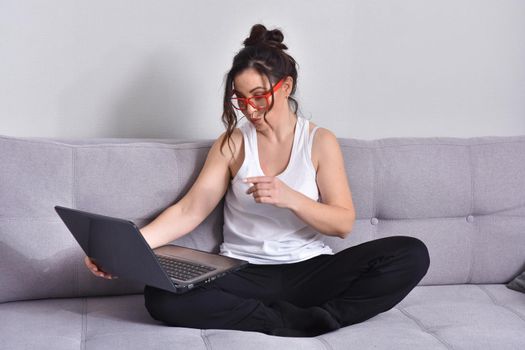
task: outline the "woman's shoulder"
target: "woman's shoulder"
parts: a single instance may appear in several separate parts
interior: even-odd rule
[[[243,135],[240,127],[235,127],[232,131],[230,138],[231,140],[237,142],[237,143],[242,141],[243,137],[242,135]],[[216,142],[222,142],[224,138],[225,139],[227,135],[227,131],[224,131],[217,137]]]
[[[319,126],[316,124],[312,122],[309,122],[309,132],[311,136],[313,131],[317,126],[317,129],[314,136],[314,140],[322,138],[330,137],[331,135],[335,135],[329,129]]]
[[[241,130],[239,127],[235,127],[232,132],[230,136],[230,138],[236,145],[241,143],[243,140],[243,135]],[[217,139],[217,141],[222,141],[226,136],[227,132],[225,131],[221,133]]]
[[[222,145],[223,149],[228,151],[230,161],[235,161],[238,157],[243,144],[243,135],[241,129],[237,127],[233,129],[228,141],[227,136],[227,132],[225,131],[220,134],[216,141],[221,145]],[[229,153],[233,150],[233,154]],[[231,146],[231,151],[229,150]]]
[[[319,126],[313,122],[309,122],[309,128],[310,136],[312,133],[314,128],[318,127],[314,136],[314,139],[325,139],[336,138],[336,135],[330,130],[324,127]]]
[[[312,140],[312,146],[311,153],[312,161],[317,171],[319,162],[322,158],[327,158],[327,155],[333,154],[333,152],[337,150],[335,148],[339,147],[336,135],[330,130],[326,128],[322,127],[318,127]],[[317,125],[313,123],[310,123],[310,135],[313,130]]]

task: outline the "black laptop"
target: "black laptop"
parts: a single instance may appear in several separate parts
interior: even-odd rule
[[[56,211],[85,253],[104,271],[113,275],[137,281],[169,291],[176,293],[184,293],[199,285],[210,282],[230,272],[235,271],[247,265],[246,261],[203,251],[170,244],[152,249],[143,237],[135,223],[129,220],[113,217],[61,206],[54,206]]]

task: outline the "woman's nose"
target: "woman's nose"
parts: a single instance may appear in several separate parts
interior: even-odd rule
[[[257,109],[252,106],[252,105],[248,103],[247,105],[247,109],[246,110],[249,116],[250,114],[250,116],[257,112]]]

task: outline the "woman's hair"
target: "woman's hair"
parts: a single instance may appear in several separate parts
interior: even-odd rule
[[[297,76],[296,61],[292,57],[283,51],[288,49],[283,42],[284,36],[280,29],[275,29],[268,31],[264,25],[260,24],[256,24],[252,26],[249,37],[243,41],[244,47],[234,56],[232,66],[230,70],[225,77],[226,82],[224,96],[222,121],[226,129],[226,136],[220,145],[221,153],[224,143],[228,140],[228,147],[231,136],[237,124],[237,116],[231,103],[231,99],[233,95],[233,81],[236,76],[248,68],[253,68],[262,75],[266,76],[270,84],[270,88],[272,92],[272,101],[269,107],[264,113],[264,118],[266,122],[266,113],[273,108],[274,102],[273,86],[281,79],[288,76],[293,77],[293,85],[292,90],[288,98],[289,103],[293,105],[295,114],[299,107],[297,100],[293,96],[296,90],[297,82]]]

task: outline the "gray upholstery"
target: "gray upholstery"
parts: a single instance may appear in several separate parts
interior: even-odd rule
[[[335,251],[380,237],[395,235],[415,236],[425,242],[430,252],[431,263],[427,274],[416,288],[395,307],[364,322],[313,338],[284,338],[254,332],[168,327],[151,318],[144,306],[143,283],[121,279],[109,280],[94,277],[83,264],[83,252],[53,209],[56,204],[132,220],[140,227],[153,220],[163,209],[181,199],[197,178],[213,140],[127,139],[65,139],[0,137],[0,336],[1,348],[100,349],[183,348],[192,349],[519,349],[525,348],[525,295],[504,286],[525,268],[525,136],[510,137],[450,138],[393,138],[373,140],[339,138],[358,219],[347,239],[325,238]],[[192,233],[173,243],[216,252],[221,241],[223,201]]]

